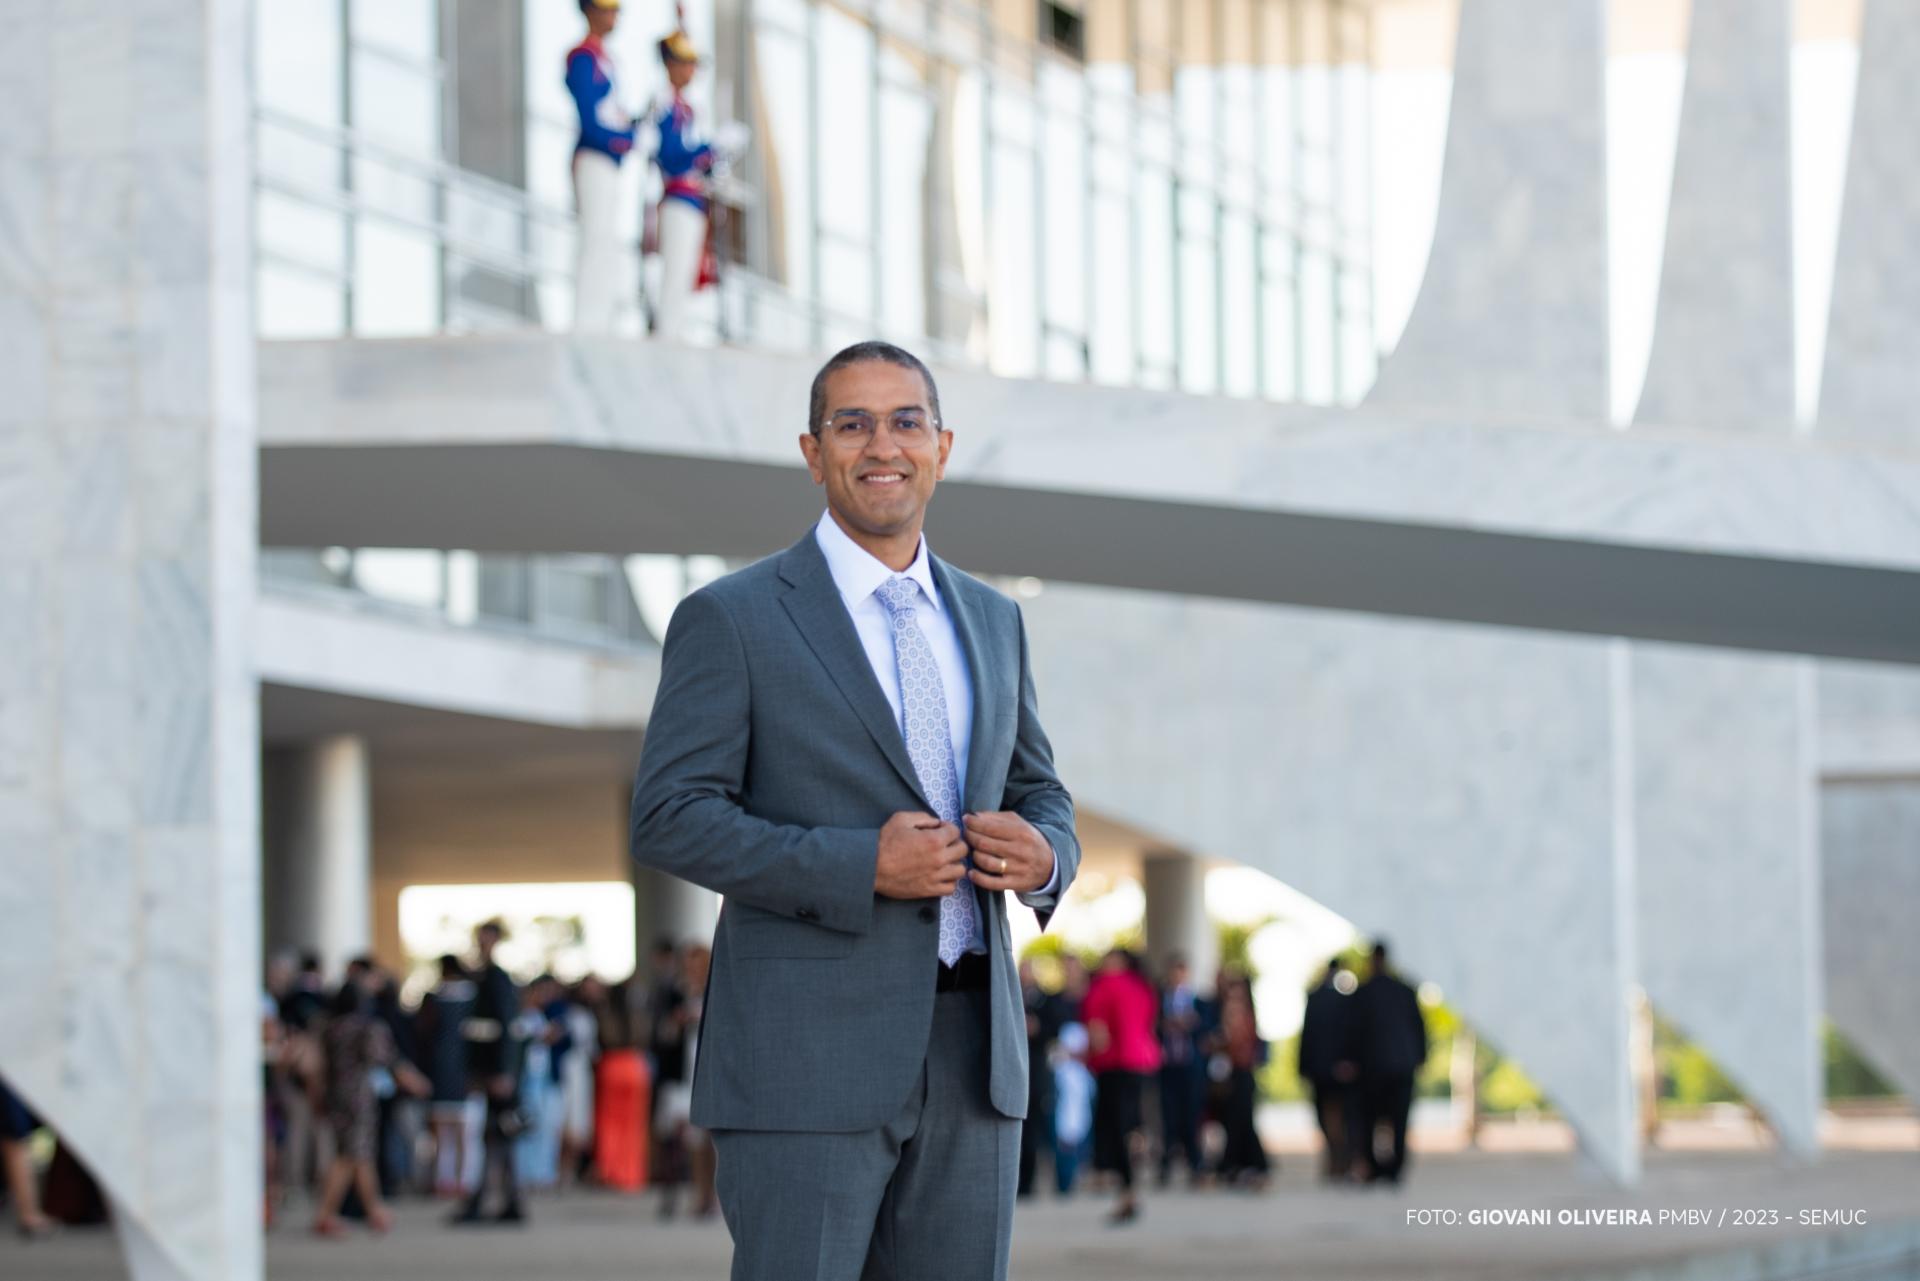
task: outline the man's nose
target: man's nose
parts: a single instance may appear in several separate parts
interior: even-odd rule
[[[895,439],[888,423],[882,421],[876,423],[865,450],[865,456],[876,461],[888,461],[902,456],[904,452]]]

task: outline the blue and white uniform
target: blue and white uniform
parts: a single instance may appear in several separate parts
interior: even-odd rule
[[[593,151],[608,156],[617,164],[634,145],[634,132],[629,118],[621,108],[614,65],[597,36],[588,36],[567,55],[566,83],[579,115],[580,131],[575,151]]]
[[[614,332],[620,299],[633,297],[636,291],[630,281],[632,267],[622,251],[619,216],[619,164],[635,143],[632,121],[622,104],[613,62],[597,37],[590,35],[568,53],[565,81],[579,115],[579,135],[572,162],[578,229],[574,332],[605,335]]]
[[[664,182],[664,197],[688,202],[704,214],[707,209],[707,175],[713,164],[713,148],[701,135],[695,123],[693,108],[679,94],[673,94],[654,116],[653,123],[658,133],[658,145],[654,158],[661,171]]]

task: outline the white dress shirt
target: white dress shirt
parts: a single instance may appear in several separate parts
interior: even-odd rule
[[[875,593],[880,585],[895,577],[907,577],[919,587],[923,600],[914,620],[927,640],[940,673],[947,705],[954,764],[963,804],[971,739],[973,692],[970,670],[950,610],[942,599],[931,570],[930,553],[924,534],[909,568],[897,573],[851,539],[828,512],[823,514],[815,529],[816,539],[880,687],[889,703],[896,725],[903,725],[903,705],[890,615]],[[1057,860],[1045,887],[1021,897],[1024,902],[1052,894],[1058,879]],[[985,951],[980,912],[974,914],[975,933],[969,950]]]

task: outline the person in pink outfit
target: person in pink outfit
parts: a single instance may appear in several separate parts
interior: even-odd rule
[[[1120,1200],[1109,1219],[1115,1224],[1129,1223],[1139,1216],[1131,1151],[1132,1136],[1142,1125],[1142,1096],[1146,1083],[1161,1067],[1161,1051],[1156,1033],[1157,997],[1136,955],[1117,948],[1107,954],[1084,999],[1083,1015],[1091,1043],[1088,1064],[1097,1081],[1094,1122],[1094,1156],[1096,1168],[1115,1171],[1120,1181]]]

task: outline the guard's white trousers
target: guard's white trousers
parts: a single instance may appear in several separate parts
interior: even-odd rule
[[[573,173],[578,225],[574,333],[607,335],[613,332],[620,301],[621,282],[625,277],[618,231],[619,165],[610,157],[598,151],[581,150],[574,153]]]
[[[659,212],[659,250],[662,263],[660,295],[654,318],[654,337],[678,340],[694,292],[707,232],[707,216],[685,199],[669,198],[661,201]]]

